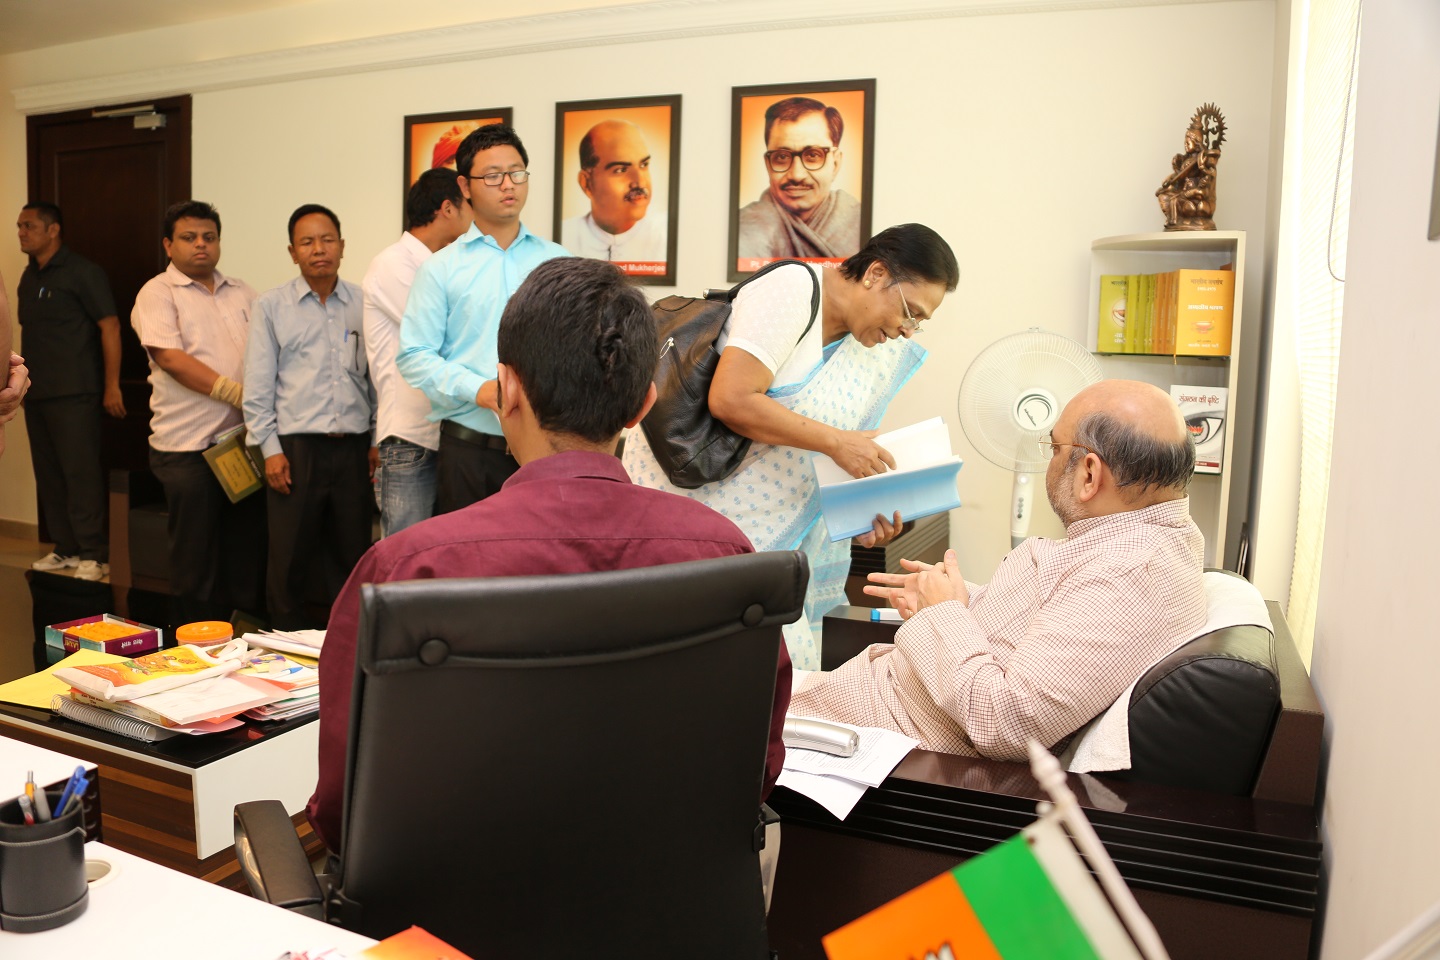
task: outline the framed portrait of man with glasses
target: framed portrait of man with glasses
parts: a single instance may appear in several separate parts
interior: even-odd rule
[[[424,171],[439,167],[455,168],[455,157],[457,148],[466,135],[482,126],[495,123],[512,124],[513,108],[506,107],[404,116],[404,147],[403,170],[404,181],[401,195],[403,224],[405,197],[410,188]]]
[[[857,252],[871,233],[875,79],[732,88],[732,140],[729,249],[729,281],[738,281],[774,260],[788,258],[834,264]]]
[[[680,94],[626,99],[565,102],[556,104],[554,230],[551,237],[576,256],[611,261],[636,282],[660,285],[676,283],[679,156],[681,99]]]

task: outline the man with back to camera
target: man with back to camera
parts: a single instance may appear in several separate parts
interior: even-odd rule
[[[655,321],[644,298],[612,264],[581,258],[564,258],[539,265],[508,302],[498,329],[499,424],[522,466],[491,498],[421,523],[376,544],[359,563],[333,607],[322,661],[319,782],[306,812],[320,837],[334,850],[338,849],[347,739],[361,588],[363,584],[436,577],[517,576],[624,569],[753,552],[750,543],[733,523],[697,501],[632,484],[614,453],[621,430],[636,425],[655,401],[653,376],[658,360]],[[765,783],[766,794],[777,778],[784,755],[781,732],[790,685],[790,659],[781,643]]]
[[[874,644],[833,672],[804,675],[790,704],[793,714],[888,728],[918,739],[925,750],[1006,760],[1026,760],[1029,738],[1051,749],[1108,708],[1143,671],[1205,625],[1208,610],[1202,581],[1203,537],[1188,515],[1187,486],[1194,469],[1194,447],[1180,411],[1168,394],[1151,384],[1107,379],[1084,389],[1067,405],[1041,448],[1051,457],[1046,474],[1046,495],[1067,530],[1063,541],[1032,536],[1006,556],[988,585],[969,584],[961,577],[953,549],[935,566],[903,560],[907,574],[872,574],[865,593],[890,599],[905,619],[892,644]]]
[[[664,263],[667,259],[668,216],[664,210],[650,212],[652,194],[651,151],[640,129],[634,123],[611,119],[592,126],[579,143],[579,184],[590,202],[590,211],[562,222],[560,244],[573,255],[622,263]]]
[[[445,513],[493,494],[517,468],[496,419],[495,341],[504,305],[532,269],[548,259],[568,255],[563,247],[533,235],[519,220],[529,193],[528,156],[515,130],[504,124],[489,124],[468,134],[457,152],[457,181],[474,214],[474,225],[455,242],[426,261],[417,272],[404,312],[397,365],[404,379],[430,398],[432,420],[440,422],[440,442],[436,465],[437,513]]]
[[[124,418],[125,410],[119,384],[121,352],[119,324],[108,278],[99,266],[73,252],[62,240],[63,216],[58,205],[38,201],[23,207],[17,222],[21,250],[30,258],[17,289],[16,313],[24,335],[25,352],[34,381],[25,402],[25,418],[42,515],[56,549],[31,565],[34,570],[51,571],[73,568],[77,579],[100,580],[108,574],[108,535],[105,525],[107,492],[100,457],[101,407],[113,417]]]
[[[375,396],[369,379],[362,330],[362,292],[358,286],[337,277],[345,246],[337,216],[319,204],[304,204],[289,219],[290,254],[301,275],[259,296],[254,303],[246,354],[243,409],[250,442],[264,453],[269,537],[267,572],[268,605],[273,626],[282,629],[324,625],[325,614],[306,609],[314,575],[323,578],[323,602],[328,605],[370,543],[374,501],[371,483],[378,455],[371,442]]]
[[[152,411],[149,462],[165,491],[170,542],[170,580],[175,624],[199,620],[228,620],[235,609],[258,613],[264,609],[265,534],[265,497],[253,494],[232,504],[202,455],[218,436],[242,424],[242,383],[251,306],[256,295],[246,282],[219,272],[221,228],[219,213],[208,203],[191,200],[171,205],[164,214],[162,241],[170,266],[139,289],[132,313],[132,326],[149,356]]]
[[[439,426],[429,420],[430,402],[425,395],[404,381],[396,366],[400,327],[406,303],[417,269],[425,260],[466,232],[474,218],[451,169],[432,169],[422,173],[408,191],[406,203],[406,229],[398,241],[381,251],[371,262],[362,282],[364,334],[370,373],[377,394],[378,484],[382,537],[390,535],[432,515],[435,501],[435,463],[439,440]]]
[[[764,157],[770,185],[760,198],[740,209],[737,257],[770,260],[775,258],[840,259],[856,253],[861,247],[861,203],[843,190],[831,189],[844,157],[840,147],[845,122],[838,110],[808,97],[791,97],[773,103],[765,112],[764,134],[766,146]]]

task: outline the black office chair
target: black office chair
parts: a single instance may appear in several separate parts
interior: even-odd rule
[[[236,806],[236,850],[257,897],[304,910],[322,905],[327,920],[378,938],[417,924],[477,958],[582,956],[759,958],[769,956],[757,852],[764,839],[760,802],[782,624],[798,619],[809,573],[806,558],[798,553],[768,553],[593,574],[390,583],[363,588],[339,865],[328,894],[315,885],[289,819],[275,800]],[[274,837],[285,837],[286,867],[272,860]]]

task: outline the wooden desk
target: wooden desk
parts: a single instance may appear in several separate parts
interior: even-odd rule
[[[1101,839],[1175,960],[1305,960],[1319,900],[1320,843],[1313,810],[1306,806],[1071,774],[1067,778]],[[769,919],[771,946],[788,960],[823,960],[820,937],[1009,837],[1034,820],[1042,792],[1023,765],[916,751],[907,756],[879,788],[870,789],[843,823],[802,795],[778,786],[767,801],[782,819],[782,844]]]
[[[292,950],[316,950],[332,946],[352,958],[377,941],[200,881],[105,844],[87,843],[86,860],[108,863],[112,872],[91,884],[89,904],[84,914],[65,926],[39,933],[17,934],[0,931],[0,955],[9,960],[103,957],[114,960],[269,960]]]
[[[1280,706],[1249,797],[1096,775],[1068,774],[1069,783],[1122,875],[1154,923],[1173,960],[1306,960],[1320,904],[1319,883],[1322,852],[1317,799],[1324,716],[1278,606],[1270,602],[1273,665],[1279,681]],[[1044,797],[1025,765],[917,751],[905,758],[879,788],[869,790],[843,823],[805,797],[778,786],[768,802],[782,818],[782,846],[769,917],[771,944],[787,960],[821,959],[820,937],[1009,837],[1035,818],[1035,803]],[[840,607],[825,615],[823,663],[835,666],[873,642],[890,642],[897,625],[869,621],[869,611]]]
[[[314,856],[322,847],[302,812],[317,780],[318,721],[314,716],[276,723],[249,723],[235,730],[200,737],[180,736],[148,744],[70,721],[47,711],[0,703],[0,735],[78,758],[98,766],[102,834],[108,845],[211,882],[244,889],[233,849],[233,808],[236,803],[260,799],[279,799],[290,813],[308,853]]]

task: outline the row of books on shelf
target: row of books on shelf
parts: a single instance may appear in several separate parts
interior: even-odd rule
[[[144,741],[154,741],[181,734],[209,734],[239,727],[244,719],[283,720],[315,713],[319,707],[319,661],[324,631],[301,631],[288,633],[256,634],[208,647],[182,645],[132,658],[82,647],[45,672],[0,686],[0,699],[35,706],[45,706],[69,718]]]
[[[1211,269],[1181,269],[1157,274],[1101,275],[1100,280],[1096,352],[1115,354],[1150,354],[1174,356],[1230,356],[1235,291],[1233,270],[1228,266]]]

